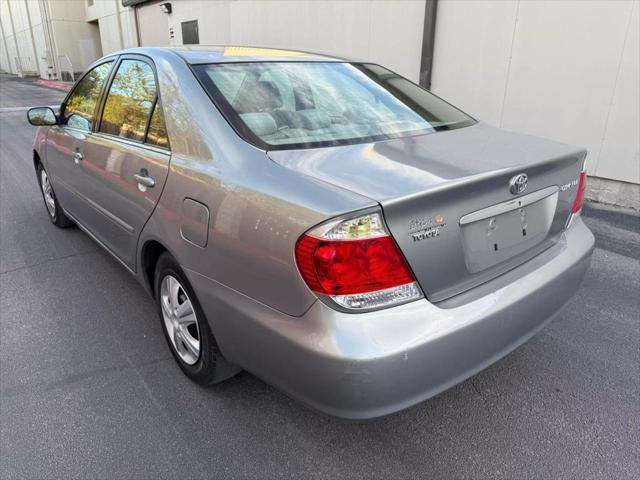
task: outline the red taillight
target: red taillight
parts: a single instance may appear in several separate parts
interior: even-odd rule
[[[586,188],[586,179],[587,175],[586,171],[582,171],[580,174],[577,194],[572,208],[572,213],[575,214],[579,212],[583,206]]]
[[[324,295],[323,301],[331,301],[341,309],[363,312],[392,306],[423,298],[423,295],[414,276],[397,246],[385,226],[381,212],[371,212],[343,219],[333,220],[319,225],[301,236],[296,244],[295,251],[296,262],[304,280],[311,290]]]
[[[298,241],[296,247],[296,260],[304,280],[313,291],[329,295],[346,295],[377,291],[415,282],[415,278],[391,237],[387,236],[357,240],[325,240],[304,234]]]

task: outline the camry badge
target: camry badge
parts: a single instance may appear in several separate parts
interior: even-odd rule
[[[528,177],[526,173],[522,173],[515,176],[510,179],[509,184],[510,192],[515,195],[519,194],[525,191],[527,185]]]
[[[410,221],[409,228],[409,236],[412,238],[413,242],[416,242],[437,237],[440,235],[441,231],[446,225],[444,216],[441,213],[432,218],[428,217],[417,218]]]

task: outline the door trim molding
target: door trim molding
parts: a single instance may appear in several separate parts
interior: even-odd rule
[[[114,223],[123,230],[127,233],[131,235],[134,233],[134,227],[125,222],[115,215],[109,211],[75,189],[62,180],[58,179],[56,180],[62,183],[67,190],[72,193],[76,196],[81,200],[86,202],[90,206],[98,212]]]
[[[100,246],[116,260],[132,275],[136,276],[136,271],[130,267],[118,256],[110,249],[99,239],[86,227],[71,214],[63,208],[63,212],[86,234],[95,242]]]

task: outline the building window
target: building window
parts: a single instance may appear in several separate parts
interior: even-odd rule
[[[182,31],[182,42],[184,45],[193,44],[199,44],[198,23],[197,19],[192,21],[183,22],[181,23]]]
[[[90,7],[94,5],[94,0],[87,0],[87,6]]]

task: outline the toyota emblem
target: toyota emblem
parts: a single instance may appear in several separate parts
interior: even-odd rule
[[[515,195],[519,194],[525,191],[527,185],[528,177],[526,173],[522,173],[515,176],[510,179],[509,184],[510,192]]]

